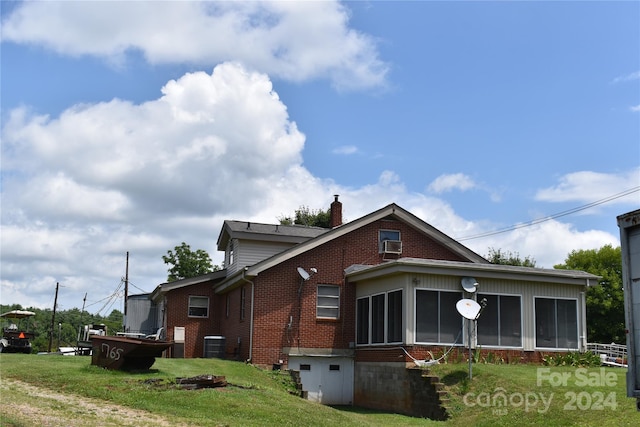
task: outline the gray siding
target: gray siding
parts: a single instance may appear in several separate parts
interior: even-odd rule
[[[136,296],[129,297],[127,305],[126,332],[132,332],[137,333],[152,334],[156,332],[158,327],[157,308],[155,304],[150,300],[148,295]]]
[[[578,317],[578,334],[581,350],[586,350],[586,318],[584,293],[586,289],[582,286],[573,285],[485,278],[479,278],[479,286],[476,292],[489,294],[514,295],[521,297],[522,315],[522,338],[523,350],[531,351],[535,350],[535,310],[534,301],[536,297],[572,299],[577,301]],[[461,298],[469,296],[463,293],[461,286],[461,276],[449,276],[425,274],[411,274],[407,273],[384,277],[379,279],[357,282],[356,296],[361,297],[397,289],[403,289],[405,302],[405,341],[408,345],[415,343],[415,290],[420,289],[454,291],[460,293]]]
[[[266,242],[252,241],[232,239],[229,244],[233,243],[234,253],[234,261],[231,265],[227,265],[227,270],[229,275],[233,274],[246,266],[251,266],[261,261],[286,250],[295,245],[295,243],[275,242]],[[229,261],[229,245],[225,255],[225,261]]]

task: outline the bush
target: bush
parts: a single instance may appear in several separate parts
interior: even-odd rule
[[[600,366],[601,364],[600,356],[590,351],[582,353],[578,352],[561,353],[553,355],[548,355],[543,357],[543,364],[547,366],[561,366],[584,367],[591,367]]]

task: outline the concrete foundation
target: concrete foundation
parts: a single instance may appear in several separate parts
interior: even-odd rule
[[[407,368],[405,363],[391,363],[361,362],[355,364],[354,405],[368,408],[388,411],[416,417],[429,418],[435,420],[444,420],[448,418],[447,411],[443,405],[448,401],[443,386],[438,377],[428,375],[427,371],[417,368]]]

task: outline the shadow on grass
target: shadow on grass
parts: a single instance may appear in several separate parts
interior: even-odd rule
[[[153,368],[145,369],[108,369],[104,367],[91,364],[82,367],[83,372],[101,372],[108,373],[114,375],[136,375],[153,374],[157,374],[162,373],[160,369]]]
[[[441,382],[447,386],[451,386],[459,384],[465,384],[468,380],[469,375],[468,371],[461,370],[457,370],[452,372],[445,375],[440,378]]]
[[[355,406],[349,405],[328,405],[332,408],[343,412],[354,413],[363,415],[386,414],[392,414],[395,412],[374,409]]]

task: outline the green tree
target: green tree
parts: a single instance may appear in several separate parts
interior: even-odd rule
[[[489,253],[484,257],[493,264],[508,265],[530,267],[536,267],[536,261],[532,257],[528,256],[523,259],[520,256],[517,252],[513,253],[509,251],[508,252],[504,252],[500,249],[489,248]]]
[[[123,332],[124,313],[120,311],[115,309],[106,317],[101,317],[92,323],[99,324],[103,324],[107,326],[107,331],[108,335],[114,335],[118,332]]]
[[[114,310],[106,317],[80,310],[76,308],[66,310],[61,310],[56,312],[53,335],[53,351],[59,346],[67,346],[72,347],[76,345],[79,331],[83,329],[84,325],[93,324],[105,324],[108,328],[108,335],[115,335],[115,333],[122,330],[122,320],[123,314],[118,310]],[[35,316],[27,319],[27,330],[35,334],[35,338],[31,341],[33,352],[40,352],[48,350],[48,344],[51,331],[51,318],[53,314],[52,309],[41,309],[32,307],[24,308],[18,304],[11,305],[0,305],[0,312],[4,313],[8,311],[20,309],[35,312]],[[0,321],[0,327],[4,326]]]
[[[624,300],[622,282],[622,267],[621,248],[607,245],[597,250],[575,250],[570,253],[564,263],[553,267],[557,269],[581,270],[602,277],[598,285],[589,287],[586,292],[587,334],[589,342],[610,343],[626,343],[624,311]]]
[[[167,281],[171,282],[182,279],[203,275],[217,270],[218,266],[214,267],[208,253],[201,249],[194,251],[184,241],[182,244],[174,248],[175,252],[171,250],[167,251],[167,255],[162,256],[164,263],[171,266],[168,270],[168,276]]]
[[[330,209],[325,210],[319,209],[312,210],[307,206],[300,206],[295,212],[293,217],[280,216],[278,219],[282,225],[300,225],[321,227],[326,228],[330,228]]]

